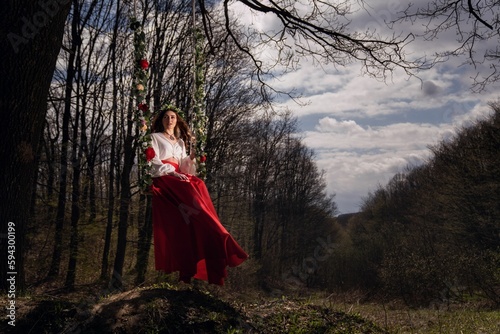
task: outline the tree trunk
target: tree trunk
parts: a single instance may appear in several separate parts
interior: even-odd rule
[[[126,251],[128,224],[129,209],[131,200],[130,181],[130,176],[134,162],[135,154],[133,130],[134,126],[132,109],[132,104],[129,105],[127,116],[127,132],[124,144],[124,162],[122,172],[120,178],[120,198],[119,217],[117,241],[117,245],[114,264],[113,274],[111,280],[111,287],[118,289],[123,289],[123,284],[122,277]]]
[[[255,221],[253,239],[254,244],[253,245],[253,255],[255,259],[260,260],[263,254],[263,236],[264,232],[265,212],[264,196],[262,195],[263,189],[257,189],[256,192],[257,192],[256,197],[253,204],[254,208],[254,217]]]
[[[24,259],[26,226],[29,220],[29,207],[31,200],[35,172],[34,155],[42,135],[44,119],[46,114],[48,91],[59,51],[61,47],[65,21],[72,3],[67,0],[59,0],[52,2],[41,2],[26,0],[4,0],[0,12],[0,48],[2,52],[2,62],[0,62],[0,74],[2,78],[0,90],[0,105],[4,130],[0,132],[0,140],[2,147],[0,154],[0,204],[0,254],[7,254],[8,246],[15,246],[15,262],[8,265],[7,260],[0,261],[0,287],[4,290],[11,290],[12,284],[6,279],[16,275],[15,287],[18,292],[24,290]],[[11,230],[7,231],[10,224]]]
[[[52,279],[58,276],[60,267],[63,245],[63,234],[67,197],[67,183],[68,161],[69,129],[71,114],[73,83],[76,73],[75,66],[75,62],[78,45],[79,37],[77,33],[77,27],[79,19],[78,15],[73,15],[72,26],[72,47],[69,55],[65,91],[65,103],[63,116],[62,131],[61,153],[60,160],[59,190],[57,211],[55,225],[54,248],[50,268],[47,277]]]
[[[78,224],[80,217],[80,195],[81,191],[80,186],[81,164],[82,156],[82,150],[78,142],[78,123],[79,116],[77,112],[75,123],[72,150],[72,159],[73,175],[72,188],[71,221],[68,267],[66,276],[65,287],[73,290],[76,276],[76,268],[77,262],[79,234],[78,233]],[[85,131],[84,120],[84,113],[83,111],[81,116],[82,126],[82,131]]]
[[[151,196],[140,195],[145,197],[145,213],[142,225],[139,226],[139,236],[137,254],[136,265],[135,267],[137,274],[135,282],[137,286],[138,285],[144,283],[147,269],[150,249],[152,237],[152,200]]]
[[[118,35],[119,19],[121,11],[120,2],[119,0],[117,2],[117,12],[116,19],[113,31],[111,50],[112,82],[113,87],[112,90],[112,131],[110,155],[109,172],[108,197],[107,220],[105,234],[105,239],[102,259],[101,264],[101,270],[100,279],[105,281],[108,277],[109,259],[109,254],[111,246],[111,239],[115,206],[115,194],[114,190],[115,178],[115,169],[117,165],[116,148],[118,125],[117,121],[118,103],[118,90],[116,60],[116,44]]]
[[[115,207],[115,195],[114,190],[115,176],[116,156],[115,149],[116,151],[117,127],[117,119],[116,96],[116,87],[114,87],[113,98],[113,105],[112,109],[113,117],[113,131],[112,133],[109,172],[108,195],[107,221],[106,224],[105,236],[103,254],[101,264],[101,269],[100,280],[106,280],[108,276],[109,258],[109,254],[111,246],[111,239],[114,215]],[[112,81],[116,82],[115,77]]]

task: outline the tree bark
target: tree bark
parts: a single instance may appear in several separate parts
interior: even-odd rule
[[[2,52],[2,62],[0,62],[0,74],[2,78],[0,90],[0,105],[4,130],[0,132],[0,140],[2,147],[0,154],[0,204],[0,253],[2,257],[0,264],[0,287],[4,290],[11,289],[7,277],[16,276],[16,291],[24,290],[24,259],[26,226],[30,218],[29,212],[35,173],[35,153],[42,135],[44,119],[46,114],[48,91],[59,51],[61,47],[65,21],[71,6],[70,0],[58,0],[43,2],[24,0],[3,0],[0,12],[0,48]],[[13,267],[7,267],[6,253],[11,239],[15,241],[15,263]],[[14,230],[8,231],[9,221]]]
[[[101,270],[100,279],[105,281],[108,277],[109,259],[109,254],[111,247],[111,239],[115,207],[115,192],[114,188],[115,180],[115,170],[117,163],[116,147],[118,122],[117,116],[118,108],[118,91],[116,55],[116,51],[119,23],[119,19],[121,11],[120,1],[118,0],[117,3],[117,13],[113,31],[111,47],[112,87],[112,127],[110,155],[109,172],[108,195],[107,221],[105,235],[105,240],[101,265]]]
[[[117,241],[117,245],[114,264],[113,274],[111,280],[111,286],[116,289],[123,289],[123,284],[122,275],[126,252],[128,225],[129,209],[131,200],[130,177],[135,157],[135,149],[134,145],[136,136],[133,132],[134,125],[132,107],[132,102],[128,108],[127,119],[127,132],[124,144],[124,160],[122,172],[120,178],[120,196],[119,217]]]
[[[68,266],[65,284],[65,288],[72,290],[75,284],[79,237],[78,224],[80,218],[81,192],[80,180],[81,170],[82,150],[78,141],[78,121],[80,117],[81,119],[82,132],[85,131],[84,120],[85,118],[83,109],[80,116],[77,111],[77,114],[75,118],[75,123],[72,150],[72,164],[73,172],[71,204],[71,225],[70,234],[69,257]]]
[[[136,271],[136,275],[135,284],[138,285],[144,283],[148,265],[149,254],[151,246],[152,236],[152,200],[151,196],[140,195],[146,197],[143,199],[145,202],[145,214],[141,225],[139,221],[139,236],[137,254],[136,265],[135,267]]]
[[[60,267],[63,245],[63,231],[65,219],[67,196],[67,191],[68,153],[68,147],[70,138],[69,127],[71,116],[72,97],[73,89],[73,83],[76,73],[75,62],[78,46],[79,37],[77,31],[77,26],[79,22],[79,15],[73,15],[72,26],[71,30],[72,34],[72,44],[69,56],[66,80],[64,109],[62,125],[62,137],[60,162],[59,189],[57,210],[55,226],[54,248],[50,267],[47,278],[52,279],[58,276]]]

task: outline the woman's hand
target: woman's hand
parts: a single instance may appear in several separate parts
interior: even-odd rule
[[[173,172],[172,176],[176,177],[177,178],[178,178],[183,181],[188,181],[189,183],[189,177],[186,175],[180,173],[174,172]]]

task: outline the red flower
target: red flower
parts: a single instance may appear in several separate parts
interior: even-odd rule
[[[144,112],[147,112],[149,108],[147,104],[140,103],[138,106],[138,109]]]
[[[199,159],[200,163],[204,163],[206,160],[206,155],[201,155]]]
[[[152,147],[148,147],[145,151],[146,159],[148,162],[155,157],[156,154],[155,153],[154,149]]]
[[[149,62],[145,59],[141,59],[139,62],[140,67],[144,70],[147,70],[149,67]]]

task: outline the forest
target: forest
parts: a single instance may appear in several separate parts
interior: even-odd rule
[[[137,21],[131,20],[132,5],[118,1],[75,1],[65,24],[62,46],[50,84],[44,119],[37,126],[44,130],[33,158],[36,168],[30,205],[26,209],[29,219],[24,232],[24,282],[18,298],[20,325],[43,332],[93,332],[104,320],[86,318],[86,329],[74,325],[83,322],[81,313],[106,298],[148,287],[158,289],[180,308],[187,299],[238,318],[245,307],[254,308],[248,319],[222,326],[221,314],[213,321],[224,328],[192,327],[187,332],[299,332],[299,322],[288,313],[279,321],[271,316],[278,310],[269,308],[263,325],[255,321],[260,298],[281,309],[297,307],[296,317],[328,312],[317,324],[309,323],[305,332],[327,333],[327,325],[345,322],[363,332],[381,333],[395,330],[379,318],[359,324],[359,319],[307,306],[288,305],[288,298],[306,298],[320,294],[331,304],[374,303],[385,306],[394,303],[410,308],[441,309],[464,305],[488,311],[488,322],[500,319],[500,104],[491,102],[491,115],[457,131],[456,137],[430,146],[431,156],[423,165],[409,166],[364,199],[359,212],[338,216],[334,194],[328,194],[322,171],[316,166],[314,152],[303,143],[295,116],[288,110],[275,109],[276,92],[262,82],[262,68],[255,68],[256,60],[246,52],[248,36],[234,34],[228,41],[224,25],[238,26],[239,22],[225,22],[222,13],[211,12],[211,34],[197,50],[190,4],[184,1],[143,1]],[[221,221],[251,257],[243,266],[230,269],[224,292],[209,287],[187,288],[178,284],[175,274],[163,275],[154,270],[152,235],[151,196],[143,190],[140,164],[143,154],[138,116],[144,111],[151,116],[164,103],[173,104],[185,112],[187,121],[194,121],[200,102],[206,118],[203,130],[204,177]],[[148,60],[144,94],[138,111],[137,88],[137,48],[136,31],[145,31],[144,53]],[[149,332],[177,333],[177,319],[153,314],[163,306],[157,304],[147,317],[172,329],[148,327]],[[197,67],[195,53],[203,58],[203,67]],[[201,102],[193,93],[202,85]]]
[[[29,242],[37,247],[32,262],[42,265],[29,271],[28,281],[36,281],[46,278],[64,279],[65,288],[72,288],[80,282],[78,273],[93,268],[91,276],[85,275],[85,280],[111,280],[114,286],[144,283],[151,247],[151,198],[140,187],[138,162],[143,154],[137,127],[135,101],[131,96],[131,71],[134,67],[132,39],[127,21],[114,16],[109,5],[101,2],[101,7],[81,7],[82,13],[72,16],[74,29],[86,29],[77,36],[88,36],[88,44],[72,39],[69,30],[64,44],[70,45],[70,52],[61,54],[49,94],[48,111],[38,159],[37,186],[32,208],[34,219],[27,232],[35,238]],[[313,154],[296,136],[296,122],[289,112],[276,112],[266,109],[266,102],[256,88],[248,87],[246,80],[251,69],[236,48],[229,46],[205,61],[206,156],[206,181],[222,221],[251,253],[263,276],[277,277],[283,269],[290,266],[296,255],[288,253],[291,248],[308,251],[307,240],[330,233],[329,228],[336,205],[325,192],[325,184],[313,161]],[[192,73],[191,40],[184,36],[190,31],[191,20],[184,15],[187,8],[180,6],[166,11],[155,9],[154,30],[145,43],[154,47],[149,58],[151,67],[145,104],[160,107],[165,100],[188,112],[192,107]],[[81,26],[80,17],[89,17],[88,26]],[[173,30],[179,34],[165,34]],[[90,15],[96,10],[101,15]]]

